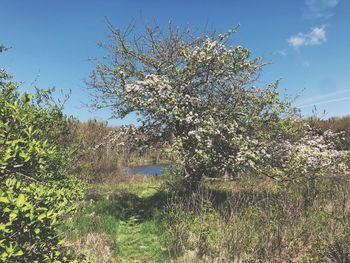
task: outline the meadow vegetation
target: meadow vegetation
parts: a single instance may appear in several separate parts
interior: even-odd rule
[[[68,220],[66,227],[67,238],[75,251],[90,256],[93,262],[349,262],[349,220],[350,216],[349,195],[350,185],[347,178],[323,178],[316,181],[316,185],[294,183],[283,185],[265,177],[243,177],[230,181],[204,181],[196,191],[188,192],[182,190],[178,191],[170,187],[168,179],[140,176],[128,176],[116,175],[120,181],[113,183],[93,185],[89,190],[76,215]]]

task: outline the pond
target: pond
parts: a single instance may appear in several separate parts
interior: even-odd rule
[[[143,175],[147,175],[162,176],[163,174],[163,169],[167,167],[167,165],[163,164],[161,165],[148,165],[132,167],[128,167],[123,169],[127,174],[134,175],[139,174]]]

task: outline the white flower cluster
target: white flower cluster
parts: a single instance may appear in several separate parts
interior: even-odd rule
[[[139,146],[139,142],[143,139],[142,136],[139,131],[138,128],[132,125],[122,125],[122,126],[112,130],[107,135],[102,138],[100,143],[94,146],[90,149],[94,151],[105,148],[109,148],[122,151],[125,151],[126,147],[128,149],[134,149],[138,147]]]
[[[270,163],[276,173],[277,174],[287,179],[296,178],[307,178],[325,175],[329,176],[334,175],[346,175],[350,173],[349,160],[349,151],[336,149],[335,139],[341,138],[341,134],[332,132],[330,129],[321,134],[317,134],[314,130],[309,130],[305,136],[294,142],[286,140],[282,142],[272,144],[272,147],[268,148]],[[268,159],[266,155],[264,160]]]

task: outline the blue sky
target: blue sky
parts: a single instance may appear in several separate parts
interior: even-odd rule
[[[81,0],[34,0],[30,1],[10,0],[0,0],[0,43],[13,47],[0,57],[0,67],[6,68],[14,77],[16,81],[22,81],[22,89],[28,89],[35,79],[35,85],[42,87],[54,86],[65,91],[72,89],[72,95],[65,108],[67,114],[76,116],[83,120],[94,117],[105,119],[109,118],[108,111],[91,112],[81,104],[90,100],[84,89],[84,81],[93,67],[87,58],[103,55],[103,51],[96,44],[107,39],[108,32],[104,19],[106,15],[116,27],[124,28],[135,18],[138,27],[142,28],[143,21],[151,22],[155,20],[165,27],[170,19],[179,26],[188,25],[192,28],[203,29],[205,25],[209,28],[224,32],[240,22],[240,30],[234,37],[234,42],[252,50],[255,56],[261,56],[267,62],[272,62],[263,72],[259,81],[261,85],[281,78],[281,91],[287,89],[289,94],[295,95],[301,93],[301,97],[295,104],[301,107],[303,115],[310,115],[314,104],[320,113],[325,109],[328,117],[350,115],[350,0],[241,0],[221,1],[191,0],[163,1],[128,0],[113,1]],[[110,120],[111,124],[131,123],[135,121],[133,115],[123,120]]]

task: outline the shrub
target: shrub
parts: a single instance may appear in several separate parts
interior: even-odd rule
[[[65,140],[67,132],[67,119],[62,113],[62,108],[51,99],[52,90],[44,91],[38,89],[36,96],[26,93],[21,97],[16,83],[10,81],[9,75],[2,71],[0,75],[0,220],[0,260],[4,262],[63,262],[72,260],[70,253],[62,249],[62,238],[57,231],[57,227],[63,217],[74,210],[73,202],[81,195],[81,184],[69,176],[66,171],[72,153]]]
[[[1,211],[0,220],[0,249],[1,255],[0,259],[4,262],[8,261],[15,262],[51,262],[55,260],[68,261],[70,254],[61,252],[62,238],[58,235],[57,228],[62,217],[73,210],[71,195],[70,191],[66,189],[58,187],[50,188],[33,183],[29,184],[22,183],[18,180],[13,178],[11,179],[6,179],[1,186],[5,190],[0,190],[0,207]]]

